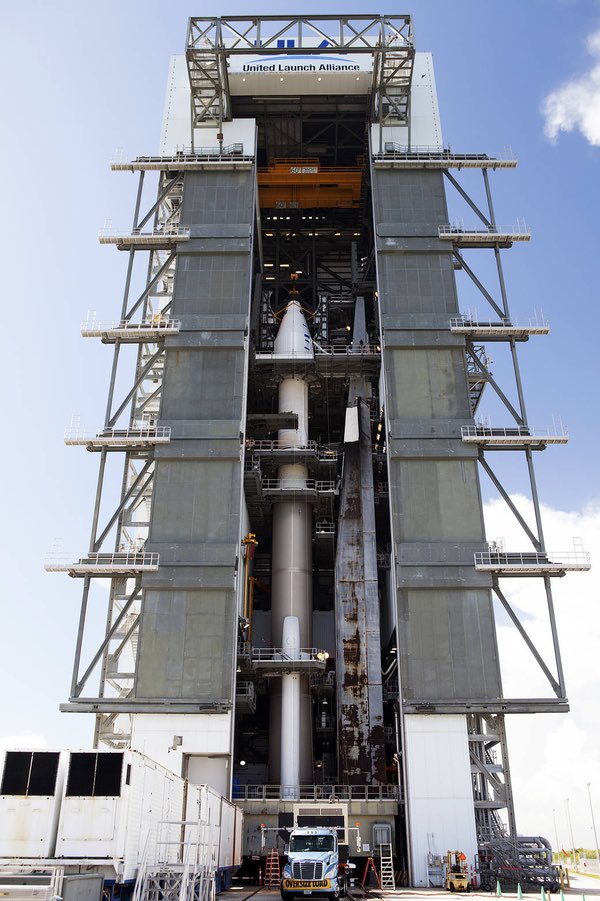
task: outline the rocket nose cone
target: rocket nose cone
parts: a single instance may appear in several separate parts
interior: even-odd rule
[[[288,356],[313,358],[314,354],[312,340],[301,305],[298,300],[292,300],[288,304],[284,312],[274,345],[274,353]]]

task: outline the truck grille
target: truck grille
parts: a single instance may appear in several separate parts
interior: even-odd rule
[[[321,880],[323,877],[323,866],[322,862],[312,862],[293,862],[293,876],[295,879],[310,880]]]

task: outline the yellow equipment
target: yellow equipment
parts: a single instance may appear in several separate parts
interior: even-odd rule
[[[317,159],[273,159],[267,168],[259,169],[257,175],[261,208],[282,209],[344,208],[358,208],[360,204],[363,168],[361,159],[356,167],[323,167]]]
[[[466,857],[463,852],[457,851],[452,852],[448,849],[446,857],[446,862],[445,889],[451,892],[468,892],[472,889],[468,878],[468,874],[466,864]]]

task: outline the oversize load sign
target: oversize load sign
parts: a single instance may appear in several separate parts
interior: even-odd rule
[[[322,890],[331,888],[331,880],[303,880],[283,879],[283,889],[288,890]]]

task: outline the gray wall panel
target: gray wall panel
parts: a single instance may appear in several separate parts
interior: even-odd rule
[[[228,699],[231,693],[232,654],[233,650],[231,640],[234,604],[233,592],[224,590],[179,590],[165,591],[147,590],[145,594],[144,621],[144,641],[139,658],[136,694],[138,698],[178,698],[208,700]],[[222,692],[220,699],[214,687],[219,686]]]
[[[242,480],[240,444],[244,395],[245,348],[244,335],[248,326],[252,265],[251,236],[254,218],[254,172],[201,172],[185,174],[181,223],[190,227],[193,239],[178,251],[171,314],[181,320],[181,333],[169,339],[166,346],[160,422],[170,426],[175,440],[156,454],[149,548],[161,553],[159,572],[145,577],[135,689],[136,698],[194,699],[232,703],[232,659],[236,617],[235,572],[239,553]]]
[[[450,318],[459,314],[451,246],[438,239],[438,227],[449,222],[441,171],[377,170],[372,172],[377,254],[378,291],[381,317],[389,440],[390,503],[394,530],[402,694],[407,700],[497,698],[501,691],[489,581],[474,570],[473,553],[485,545],[476,454],[460,440],[460,427],[472,421],[463,340],[450,332]]]

